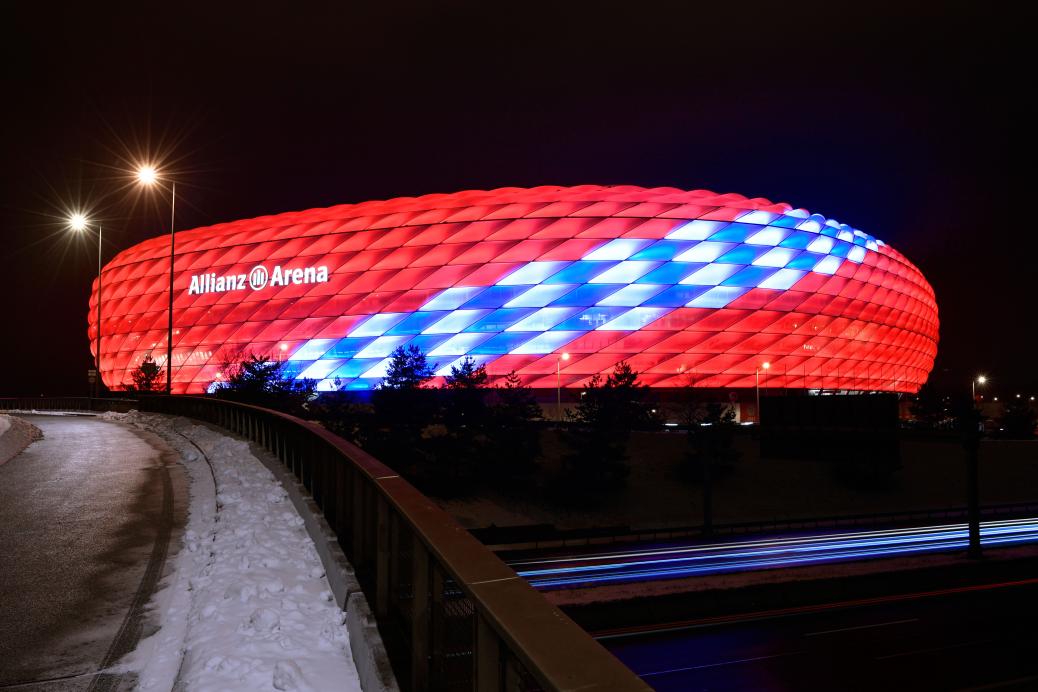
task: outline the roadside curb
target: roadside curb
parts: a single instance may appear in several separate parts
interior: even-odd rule
[[[10,427],[0,437],[0,465],[4,464],[18,455],[34,442],[43,438],[43,432],[36,426],[15,414],[6,416],[10,421]]]

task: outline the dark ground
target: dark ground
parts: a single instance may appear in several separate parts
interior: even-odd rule
[[[759,458],[759,443],[747,432],[735,440],[742,457],[725,474],[715,474],[713,506],[715,523],[730,523],[959,507],[966,505],[965,456],[958,436],[905,432],[900,443],[902,465],[883,488],[863,487],[842,480],[830,462]],[[467,528],[553,523],[560,528],[582,528],[594,526],[624,526],[650,528],[698,525],[702,519],[702,485],[681,478],[680,465],[685,442],[683,433],[634,433],[629,446],[631,472],[624,489],[600,492],[592,504],[571,506],[546,492],[525,490],[508,493],[483,488],[472,496],[438,501]],[[980,447],[980,494],[982,504],[1038,502],[1038,441],[985,440]],[[543,432],[545,458],[537,474],[538,484],[550,484],[561,450],[554,431]]]
[[[602,643],[657,690],[1032,690],[1038,688],[1038,662],[1033,655],[1038,643],[1033,623],[1038,613],[1038,580],[1018,574],[1006,580],[963,588],[925,589],[911,593],[890,593],[861,606],[845,607],[837,603],[774,614],[749,614],[726,624],[697,626],[672,633],[607,639]],[[897,577],[887,579],[893,585]]]

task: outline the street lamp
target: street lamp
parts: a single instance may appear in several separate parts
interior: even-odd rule
[[[761,420],[760,411],[760,373],[762,368],[765,372],[765,375],[770,366],[770,362],[766,361],[756,368],[755,377],[756,400],[757,418],[757,424],[759,425]]]
[[[987,381],[987,377],[983,375],[979,375],[971,381],[972,395],[973,401],[976,402],[976,384],[984,385]]]
[[[97,227],[98,249],[97,257],[98,261],[98,270],[97,274],[98,292],[96,311],[97,325],[95,360],[96,377],[100,377],[101,322],[102,256],[102,224],[98,222]],[[82,233],[88,230],[90,222],[84,214],[76,212],[71,214],[68,220],[68,226],[73,232]]]
[[[558,422],[562,422],[561,390],[561,362],[564,360],[569,360],[570,356],[569,352],[562,352],[557,359],[557,418]]]
[[[967,499],[968,543],[967,558],[978,559],[982,557],[980,525],[979,482],[979,443],[983,430],[983,417],[977,408],[976,384],[984,385],[988,379],[983,375],[979,375],[971,379],[971,390],[973,397],[971,404],[972,415],[966,419],[967,423],[963,438],[963,443],[966,453],[967,469]],[[993,400],[998,401],[997,395]]]
[[[170,179],[171,203],[170,248],[168,323],[166,372],[166,395],[171,394],[172,361],[173,315],[174,267],[175,243],[175,203],[176,195],[175,180]],[[159,173],[153,165],[140,165],[136,171],[136,178],[138,183],[146,187],[158,186],[160,178]]]

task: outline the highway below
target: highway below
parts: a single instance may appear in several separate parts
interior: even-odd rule
[[[726,621],[714,619],[683,623],[668,631],[600,637],[601,642],[656,690],[1038,690],[1038,577],[1019,580],[930,591],[740,615]]]
[[[654,546],[636,545],[621,550],[576,552],[509,559],[508,564],[537,589],[544,590],[609,585],[811,565],[962,551],[967,547],[968,535],[966,524],[947,525],[879,530],[831,532],[745,539],[713,543],[691,542]],[[982,545],[986,548],[1038,543],[1038,518],[982,522]]]

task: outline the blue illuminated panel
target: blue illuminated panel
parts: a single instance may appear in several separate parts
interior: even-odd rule
[[[519,265],[491,285],[457,285],[437,291],[414,312],[383,312],[359,321],[343,339],[313,339],[297,348],[290,358],[295,376],[346,381],[357,387],[371,386],[383,376],[391,351],[401,346],[415,346],[435,359],[439,374],[449,373],[449,366],[467,355],[487,364],[504,355],[540,355],[552,353],[590,332],[633,332],[644,328],[678,308],[725,308],[753,289],[789,290],[808,274],[833,275],[846,262],[861,264],[878,242],[866,234],[827,222],[821,218],[751,210],[733,222],[699,219],[676,225],[664,238],[625,237],[605,239],[573,260],[535,260]]]

